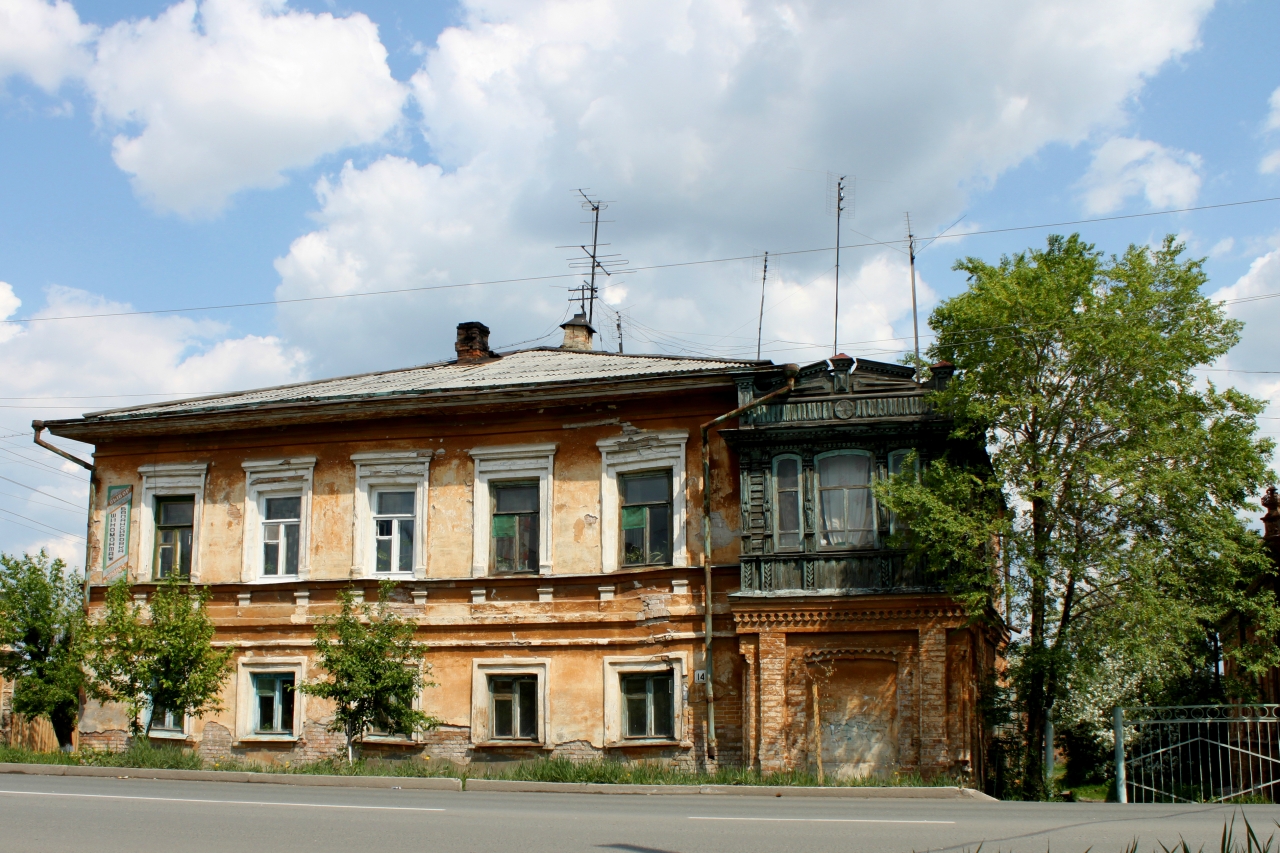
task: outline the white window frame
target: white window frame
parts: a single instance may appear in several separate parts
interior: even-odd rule
[[[237,664],[236,738],[238,742],[294,742],[301,739],[303,723],[306,719],[305,710],[306,695],[299,688],[306,678],[307,660],[302,656],[241,658]],[[257,710],[256,693],[253,680],[254,675],[274,675],[291,674],[295,677],[293,730],[292,734],[263,734],[255,731],[254,718]]]
[[[850,550],[866,550],[879,548],[881,544],[879,528],[879,504],[875,497],[874,486],[877,475],[877,459],[872,452],[859,449],[840,449],[817,454],[814,458],[813,475],[813,485],[815,536],[816,547],[819,552]],[[822,541],[823,532],[820,464],[822,460],[839,456],[860,456],[869,460],[869,477],[867,487],[870,504],[870,515],[872,522],[870,545],[860,546],[841,545],[831,546],[823,546]]]
[[[289,583],[307,579],[309,575],[310,523],[315,456],[246,461],[241,464],[246,474],[246,486],[243,516],[244,542],[241,582],[259,584]],[[301,496],[299,527],[299,563],[297,576],[283,574],[268,576],[263,574],[263,552],[262,529],[267,497]]]
[[[688,652],[673,652],[654,656],[606,656],[603,661],[604,701],[604,747],[643,746],[649,744],[685,743],[684,719],[687,702],[687,675],[689,671]],[[671,671],[673,676],[673,738],[639,738],[625,737],[623,730],[623,707],[621,675],[660,672]]]
[[[363,452],[350,455],[356,469],[355,505],[353,535],[353,577],[368,577],[407,578],[410,574],[394,570],[381,576],[376,571],[376,537],[374,531],[374,495],[380,490],[415,491],[414,523],[415,527],[412,577],[423,580],[426,576],[427,510],[430,449],[390,452]]]
[[[604,573],[617,572],[620,566],[619,544],[621,517],[621,503],[618,481],[618,474],[669,469],[671,473],[672,499],[672,567],[684,567],[688,565],[686,538],[687,511],[686,488],[686,448],[689,432],[680,430],[628,433],[596,442],[602,457],[601,480],[601,547],[602,569]]]
[[[136,580],[143,583],[153,581],[156,527],[155,522],[156,498],[194,495],[193,528],[190,581],[194,583],[199,581],[200,532],[208,463],[155,463],[140,466],[138,470],[142,478],[142,492],[138,526],[139,538],[137,550],[138,560]]]
[[[550,715],[550,700],[548,686],[550,658],[506,658],[478,659],[472,660],[471,739],[472,745],[514,748],[523,746],[551,748],[549,719]],[[527,741],[512,739],[494,739],[491,734],[489,676],[536,676],[539,713],[537,741]]]
[[[188,737],[190,716],[183,715],[178,729],[157,729],[153,727],[148,736],[153,739],[182,740],[186,740]],[[148,722],[155,711],[153,706],[148,706],[147,710]]]
[[[553,547],[553,500],[555,443],[472,448],[469,452],[475,464],[473,487],[473,577],[487,577],[490,573],[490,550],[492,503],[490,484],[495,482],[537,479],[539,486],[539,575],[550,575],[554,570]]]
[[[419,742],[422,738],[421,732],[416,731],[411,733],[407,736],[403,734],[376,734],[371,730],[363,736],[363,742],[378,744],[407,744]],[[415,710],[422,710],[422,692],[420,689],[415,695],[410,706]],[[419,674],[422,674],[422,664],[417,667]],[[411,665],[406,669],[413,669]]]

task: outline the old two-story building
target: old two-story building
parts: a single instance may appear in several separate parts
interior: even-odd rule
[[[205,755],[281,760],[332,755],[341,738],[325,730],[332,708],[294,689],[320,674],[313,659],[314,625],[348,588],[371,601],[383,580],[395,582],[394,607],[430,646],[431,681],[419,701],[442,725],[424,736],[371,735],[365,749],[392,756],[424,755],[465,763],[558,756],[668,761],[690,768],[748,765],[764,770],[811,769],[833,776],[981,771],[985,730],[976,699],[999,653],[1000,626],[971,621],[931,575],[886,545],[896,521],[876,503],[871,483],[900,468],[914,449],[926,460],[947,448],[949,425],[929,411],[910,368],[839,356],[801,369],[761,362],[604,353],[592,349],[592,330],[580,316],[565,324],[564,346],[493,354],[482,323],[460,324],[452,362],[97,413],[43,424],[52,434],[93,444],[90,547],[91,608],[101,606],[107,583],[126,575],[143,603],[158,581],[174,573],[211,588],[218,643],[235,649],[234,670],[221,695],[222,710],[199,719],[157,719],[152,735],[185,742]],[[128,724],[121,709],[88,704],[81,723],[81,744],[122,745]]]

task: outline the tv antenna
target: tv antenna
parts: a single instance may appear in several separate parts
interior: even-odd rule
[[[837,234],[835,250],[835,295],[833,325],[833,356],[839,354],[838,334],[839,320],[839,281],[840,259],[841,225],[842,214],[845,209],[845,191],[847,176],[828,172],[828,213],[834,213],[836,220],[836,228]]]
[[[918,316],[917,310],[915,262],[916,256],[916,245],[909,215],[909,211],[906,216],[908,252],[909,256],[911,293],[913,324],[914,352],[917,376],[919,376],[919,362],[920,358],[919,349]]]
[[[759,361],[761,356],[762,324],[765,301],[765,289],[767,281],[768,261],[768,253],[766,249],[763,256],[762,281],[757,340],[757,356],[756,360]]]
[[[606,277],[610,276],[615,268],[625,265],[628,261],[621,259],[619,254],[600,254],[598,249],[611,245],[598,243],[601,212],[607,209],[610,203],[589,196],[586,188],[581,188],[575,191],[582,198],[581,207],[591,213],[591,220],[581,224],[589,224],[593,227],[590,248],[584,244],[573,246],[560,246],[556,248],[578,248],[583,252],[585,257],[574,257],[569,259],[571,269],[589,269],[589,278],[583,281],[582,286],[570,289],[570,302],[577,300],[587,317],[588,323],[592,323],[594,315],[594,304],[599,295],[599,289],[596,282],[597,273],[603,273]]]

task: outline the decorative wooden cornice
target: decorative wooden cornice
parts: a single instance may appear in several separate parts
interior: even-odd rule
[[[966,618],[965,610],[958,605],[888,608],[827,608],[795,607],[737,611],[733,614],[736,630],[740,633],[757,633],[774,631],[805,632],[849,630],[855,626],[874,625],[878,623],[912,623],[922,625],[940,620],[962,624]]]

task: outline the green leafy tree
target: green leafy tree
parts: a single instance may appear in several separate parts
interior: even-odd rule
[[[0,645],[9,647],[9,653],[0,658],[0,672],[15,683],[13,710],[27,717],[46,716],[50,720],[62,750],[70,749],[80,705],[80,691],[85,682],[83,641],[85,624],[82,587],[79,578],[69,573],[60,558],[52,560],[44,550],[34,556],[24,554],[21,558],[0,554]]]
[[[1157,249],[1132,246],[1120,257],[1105,257],[1077,237],[1053,237],[1045,248],[1003,258],[997,266],[969,257],[954,266],[969,276],[969,290],[940,304],[929,320],[938,335],[929,355],[956,365],[955,380],[934,395],[933,406],[955,418],[957,435],[986,442],[993,472],[988,480],[950,459],[935,460],[918,478],[900,476],[880,489],[886,503],[909,524],[912,547],[935,565],[949,565],[949,584],[977,615],[1001,594],[1007,572],[1012,622],[1021,629],[1010,649],[1011,677],[1026,741],[1022,795],[1043,798],[1044,722],[1059,698],[1086,696],[1107,682],[1116,701],[1165,678],[1186,676],[1193,650],[1232,608],[1245,612],[1267,637],[1280,628],[1277,603],[1246,595],[1249,582],[1271,570],[1257,535],[1240,519],[1265,481],[1272,442],[1258,437],[1256,421],[1262,402],[1198,379],[1192,371],[1221,357],[1238,341],[1241,325],[1199,293],[1206,280],[1201,261],[1183,259],[1172,237]],[[1274,643],[1233,650],[1243,668],[1254,673],[1279,660]]]
[[[218,650],[212,646],[215,629],[206,609],[210,594],[208,588],[195,588],[174,576],[159,585],[150,602],[149,619],[133,600],[128,582],[122,578],[108,588],[103,616],[94,628],[89,663],[93,674],[89,692],[100,700],[123,703],[130,709],[132,734],[149,734],[155,717],[152,708],[169,710],[178,718],[188,715],[198,717],[222,709],[218,694],[232,667],[232,649]]]
[[[316,650],[319,663],[327,672],[327,678],[306,683],[299,688],[304,693],[331,700],[335,706],[334,718],[328,729],[345,735],[348,761],[354,760],[354,746],[373,728],[408,734],[434,729],[440,721],[413,707],[424,686],[435,686],[426,679],[431,667],[424,660],[429,647],[414,641],[416,625],[397,616],[390,607],[390,596],[395,587],[394,583],[382,582],[376,607],[365,604],[357,605],[350,591],[340,593],[340,613],[322,619],[317,628]]]

